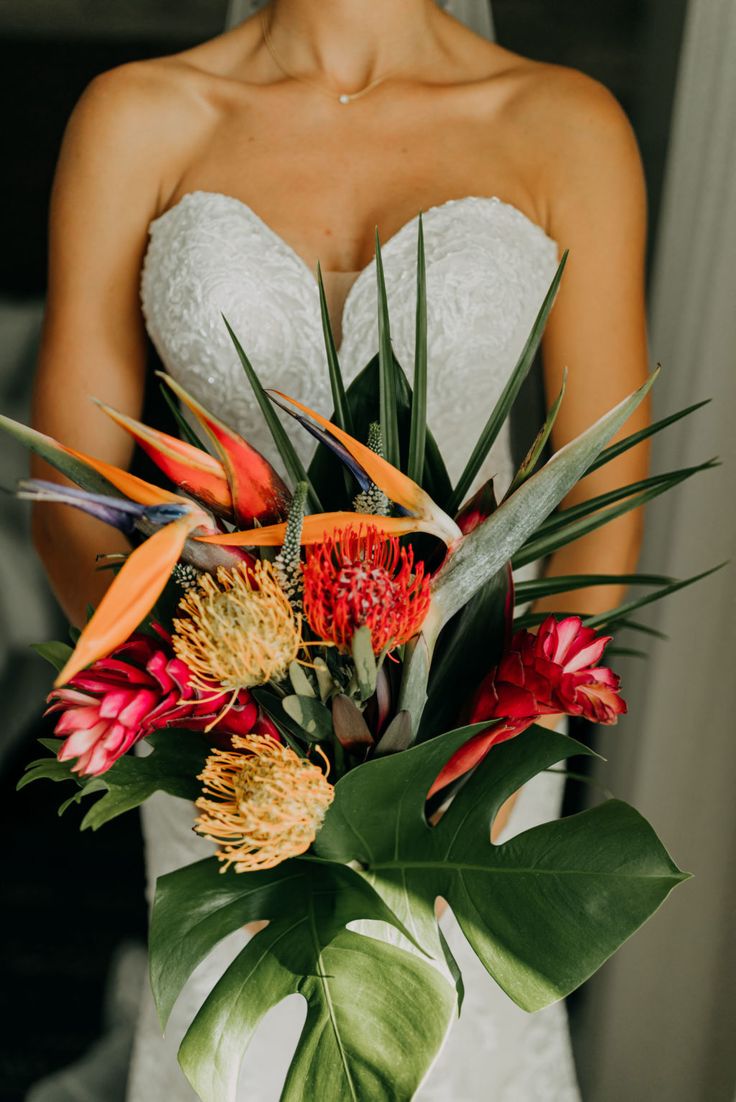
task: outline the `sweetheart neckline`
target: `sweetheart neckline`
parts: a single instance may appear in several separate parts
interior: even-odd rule
[[[186,202],[198,197],[221,199],[231,203],[272,239],[276,247],[297,266],[301,273],[306,274],[314,288],[318,286],[315,274],[300,254],[267,222],[245,201],[223,192],[200,189],[194,189],[183,194],[175,203],[149,222],[148,233],[155,226],[180,212]],[[530,218],[516,206],[495,195],[487,196],[467,195],[462,197],[452,198],[431,206],[421,212],[424,220],[465,203],[488,203],[494,207],[506,210],[559,251],[559,243],[546,232],[541,225]],[[357,271],[356,277],[351,284],[344,299],[340,319],[341,338],[340,345],[336,350],[339,355],[345,340],[345,324],[348,308],[358,287],[375,267],[375,253],[366,265]],[[382,258],[390,251],[418,221],[418,213],[401,225],[381,246]],[[326,274],[353,274],[342,270],[322,269]]]

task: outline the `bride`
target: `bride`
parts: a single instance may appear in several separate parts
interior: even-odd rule
[[[642,382],[647,362],[643,277],[646,204],[637,145],[622,110],[605,88],[576,71],[528,60],[478,36],[431,0],[273,0],[235,28],[190,50],[106,71],[88,86],[69,120],[55,178],[50,213],[49,291],[35,396],[35,426],[70,445],[125,467],[131,460],[130,442],[86,399],[91,394],[135,417],[142,411],[148,332],[169,372],[274,459],[219,315],[225,312],[267,385],[280,386],[317,409],[330,409],[314,271],[320,261],[344,374],[352,379],[376,350],[374,228],[383,243],[394,347],[405,368],[413,362],[413,272],[418,212],[424,211],[429,308],[429,420],[455,478],[505,381],[565,248],[571,253],[543,344],[544,391],[551,401],[567,367],[569,387],[553,435],[558,448]],[[563,1004],[530,1017],[517,1009],[483,971],[446,911],[441,922],[464,973],[467,1002],[418,1098],[451,1102],[573,1102],[579,1098]],[[60,601],[71,620],[79,624],[110,578],[93,570],[98,551],[125,550],[123,539],[82,514],[46,504],[34,514],[34,538]],[[145,992],[129,1083],[129,1102],[182,1101],[194,1097],[176,1063],[176,1048],[202,997],[239,945],[222,944],[217,962],[202,966],[181,998],[164,1041]],[[275,1101],[305,1012],[297,995],[272,1011],[246,1056],[238,1098]],[[641,518],[630,513],[551,556],[549,574],[626,574],[636,565]],[[207,853],[206,842],[191,835],[191,808],[160,794],[143,809],[149,879]],[[526,787],[494,827],[498,838],[559,813],[560,779],[542,776]],[[647,455],[641,445],[583,480],[565,504],[644,477]],[[599,586],[544,601],[539,607],[593,614],[621,602],[622,588]],[[509,438],[501,434],[482,474],[504,491],[513,471]],[[642,407],[625,431],[640,427],[647,415]]]

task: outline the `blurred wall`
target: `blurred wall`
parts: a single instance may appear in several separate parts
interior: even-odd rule
[[[655,607],[642,620],[668,636],[651,644],[650,661],[622,666],[631,713],[617,731],[600,731],[598,749],[611,760],[601,771],[607,784],[649,817],[680,865],[694,875],[584,989],[585,1013],[578,1020],[579,1062],[590,1102],[649,1102],[731,1102],[736,1094],[736,876],[736,801],[736,680],[733,669],[736,644],[736,510],[734,503],[736,380],[736,6],[732,0],[690,0],[652,284],[650,348],[664,370],[653,392],[655,415],[662,416],[708,397],[712,404],[655,439],[654,470],[691,466],[718,454],[724,466],[701,475],[649,506],[641,569],[685,577],[728,560],[727,568]]]

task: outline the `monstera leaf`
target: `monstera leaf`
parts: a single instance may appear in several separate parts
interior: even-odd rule
[[[675,884],[684,879],[645,820],[626,804],[614,799],[582,814],[536,827],[498,846],[490,842],[490,826],[504,800],[534,775],[569,756],[592,751],[566,737],[535,727],[491,752],[462,788],[437,826],[425,821],[426,792],[447,760],[482,723],[433,738],[406,752],[368,762],[341,779],[311,854],[259,872],[219,874],[216,859],[207,859],[159,879],[151,929],[152,984],[163,1024],[190,974],[222,938],[251,920],[267,919],[270,924],[248,942],[207,998],[181,1044],[179,1061],[203,1102],[234,1100],[242,1056],[265,1013],[295,991],[307,1001],[307,1016],[281,1100],[409,1102],[433,1062],[453,1017],[457,995],[438,967],[454,970],[434,915],[436,897],[446,898],[473,950],[504,990],[525,1010],[537,1010],[569,993],[595,971],[657,908]],[[356,918],[391,924],[407,939],[405,949],[345,928]],[[439,964],[428,963],[411,943]]]
[[[439,960],[442,950],[433,908],[438,895],[447,900],[465,936],[487,970],[519,1006],[533,1012],[568,994],[583,982],[656,910],[672,888],[686,876],[674,865],[649,824],[627,804],[614,799],[575,816],[541,825],[498,845],[490,844],[490,826],[504,801],[537,773],[572,755],[593,753],[572,739],[536,727],[492,750],[466,783],[436,827],[429,827],[424,812],[426,792],[451,754],[482,724],[433,738],[399,755],[366,763],[341,780],[314,849],[325,859],[360,862],[365,876],[420,943]]]
[[[300,993],[307,1002],[307,1019],[281,1096],[284,1102],[362,1100],[394,1102],[411,1099],[428,1070],[450,1026],[455,1006],[455,992],[447,980],[419,955],[345,929],[349,921],[363,917],[390,923],[410,936],[363,877],[344,865],[300,859],[286,861],[273,870],[221,874],[213,857],[164,876],[158,881],[150,934],[151,975],[155,998],[163,1024],[189,975],[220,939],[250,921],[267,918],[270,924],[249,941],[209,995],[182,1042],[178,1060],[203,1102],[227,1102],[235,1098],[241,1059],[258,1024],[268,1010],[292,993]]]

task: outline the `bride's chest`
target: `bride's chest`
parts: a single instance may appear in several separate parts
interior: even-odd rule
[[[258,429],[258,418],[222,316],[226,316],[265,385],[273,385],[324,411],[331,407],[316,275],[278,235],[238,199],[216,193],[192,192],[151,224],[149,243],[141,276],[141,301],[147,328],[167,369],[224,418],[246,433]],[[517,209],[492,197],[465,197],[430,209],[423,216],[427,288],[430,422],[442,436],[442,422],[456,431],[465,424],[472,431],[504,384],[556,269],[558,245]],[[414,352],[418,218],[404,225],[382,248],[394,351],[411,379]],[[378,349],[376,266],[372,261],[350,285],[343,305],[337,306],[341,331],[340,362],[346,381],[353,379]]]

